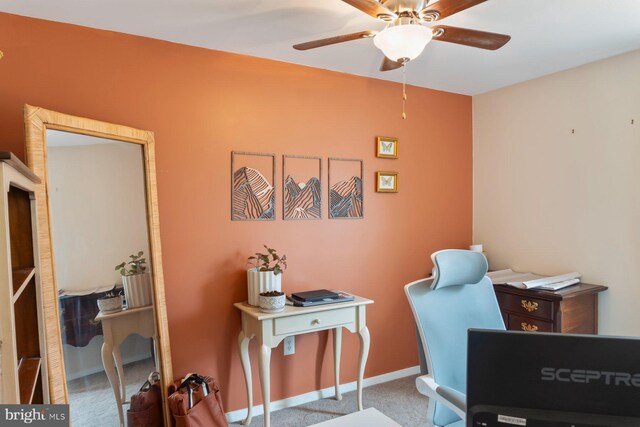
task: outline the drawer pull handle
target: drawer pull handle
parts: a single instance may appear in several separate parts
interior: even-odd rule
[[[319,325],[320,323],[320,319],[314,319],[313,321],[312,319],[311,325]]]
[[[536,311],[538,308],[538,304],[537,302],[533,302],[526,300],[521,300],[521,305],[526,311],[531,312]]]
[[[530,332],[534,332],[538,331],[538,326],[534,325],[531,325],[524,322],[522,322],[521,325],[521,329],[524,331]]]

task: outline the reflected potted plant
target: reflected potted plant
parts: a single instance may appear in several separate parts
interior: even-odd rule
[[[123,306],[123,297],[121,291],[116,293],[115,289],[104,293],[106,294],[97,300],[97,304],[100,311],[104,314],[117,312],[122,310]]]
[[[260,294],[272,291],[281,291],[281,280],[283,271],[287,268],[287,260],[286,255],[279,256],[275,249],[269,247],[265,245],[266,253],[256,253],[248,258],[248,263],[254,266],[247,270],[248,296],[248,304],[255,306],[260,306]]]
[[[139,251],[137,255],[129,255],[130,260],[122,262],[115,267],[115,270],[119,270],[121,276],[128,308],[132,308],[151,305],[152,303],[151,282],[149,273],[147,272],[146,261],[143,251]]]

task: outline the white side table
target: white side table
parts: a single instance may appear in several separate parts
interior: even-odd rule
[[[121,426],[124,426],[124,417],[122,405],[126,402],[126,383],[123,376],[122,360],[119,349],[120,344],[130,335],[136,333],[146,338],[152,338],[154,342],[154,354],[156,358],[155,363],[157,367],[157,337],[154,318],[153,306],[146,306],[123,310],[118,312],[106,314],[99,312],[94,320],[102,322],[102,327],[104,338],[104,343],[102,347],[102,360],[105,371],[114,392]]]
[[[370,343],[369,331],[366,326],[366,305],[373,304],[372,300],[359,297],[355,297],[354,301],[322,305],[311,307],[300,307],[286,306],[281,313],[265,313],[245,302],[233,304],[242,314],[242,330],[239,335],[238,342],[243,370],[245,375],[248,403],[248,414],[243,424],[247,425],[251,422],[253,401],[252,396],[252,383],[250,361],[248,349],[250,340],[256,336],[260,348],[259,355],[259,372],[262,389],[264,413],[264,427],[270,427],[270,365],[271,349],[277,347],[284,337],[333,329],[335,386],[336,400],[342,399],[339,389],[339,372],[342,331],[343,327],[353,333],[358,333],[360,340],[360,346],[357,385],[357,394],[358,410],[362,412],[362,384]]]

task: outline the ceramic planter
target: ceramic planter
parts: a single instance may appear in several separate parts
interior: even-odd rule
[[[109,313],[116,312],[122,310],[123,304],[123,296],[119,295],[111,298],[102,298],[97,300],[97,304],[99,309],[102,313]]]
[[[126,276],[122,276],[123,285],[128,308],[147,306],[152,304],[152,296],[150,274],[146,272],[139,274]]]
[[[284,310],[285,302],[285,294],[277,296],[267,296],[259,295],[259,302],[261,311],[273,313],[279,312]]]
[[[254,268],[247,270],[248,296],[248,304],[255,306],[259,306],[260,302],[259,298],[261,293],[272,291],[281,291],[281,282],[282,274],[275,275],[273,271],[261,272]]]

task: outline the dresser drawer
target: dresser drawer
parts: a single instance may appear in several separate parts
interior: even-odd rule
[[[354,307],[347,307],[349,308],[338,309],[312,313],[276,318],[274,322],[274,335],[289,335],[304,332],[308,332],[316,329],[321,330],[334,326],[347,324],[355,322],[356,311]]]
[[[554,302],[535,298],[531,298],[527,296],[521,296],[499,292],[496,295],[501,309],[511,312],[520,313],[526,316],[533,316],[545,319],[552,320],[553,318],[553,303]]]
[[[507,328],[510,330],[515,330],[531,332],[553,332],[553,323],[532,318],[509,314],[508,320],[508,324]]]

